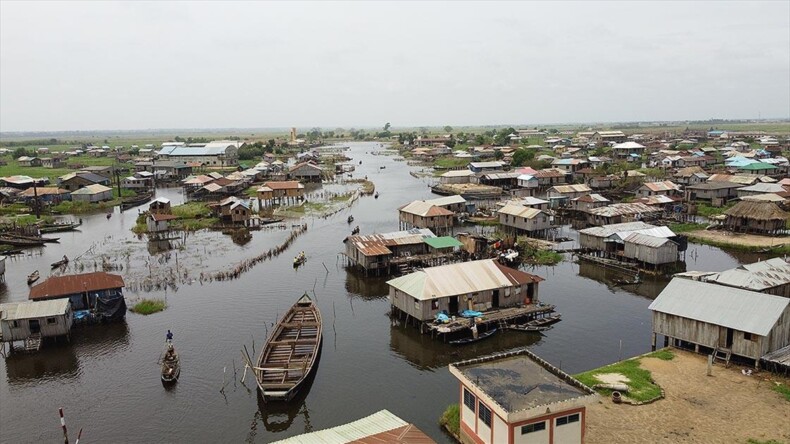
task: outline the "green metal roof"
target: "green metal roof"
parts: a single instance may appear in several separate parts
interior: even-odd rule
[[[773,165],[766,163],[760,162],[756,162],[739,167],[737,168],[744,170],[755,170],[772,169],[777,168]]]
[[[462,243],[453,237],[449,236],[445,236],[441,237],[423,238],[425,243],[434,248],[440,249],[443,248],[459,247],[463,245]]]

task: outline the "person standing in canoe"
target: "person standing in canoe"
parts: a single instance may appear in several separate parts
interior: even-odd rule
[[[173,337],[173,333],[168,329],[167,331],[166,338],[166,342],[172,342]]]

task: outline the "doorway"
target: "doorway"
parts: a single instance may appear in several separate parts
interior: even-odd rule
[[[29,327],[31,334],[36,334],[40,333],[40,324],[39,320],[35,319],[31,319],[30,321],[29,319]]]
[[[458,313],[458,306],[459,302],[458,300],[458,296],[453,296],[449,298],[449,305],[448,310],[451,315],[457,313]]]
[[[719,347],[727,348],[728,349],[732,347],[733,341],[734,332],[732,328],[720,327],[719,340]]]
[[[497,289],[495,290],[493,290],[492,299],[492,308],[498,308],[499,306],[499,290]]]

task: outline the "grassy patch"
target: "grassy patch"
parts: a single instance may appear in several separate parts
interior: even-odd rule
[[[706,224],[694,223],[671,223],[667,225],[672,231],[676,233],[680,233],[698,230],[704,230],[707,226]]]
[[[764,252],[767,250],[772,254],[783,255],[790,254],[790,245],[780,245],[771,247],[767,246],[760,246],[746,245],[717,241],[701,237],[695,236],[693,232],[689,232],[687,236],[690,241],[719,248],[725,250],[741,252]]]
[[[731,203],[721,207],[715,207],[703,202],[695,204],[696,214],[701,216],[708,217],[717,216],[723,214],[727,210],[735,205],[735,203]]]
[[[247,188],[244,192],[245,195],[252,197],[257,197],[257,190],[258,186],[254,186]]]
[[[555,265],[561,262],[564,258],[563,254],[550,250],[546,250],[528,249],[524,251],[524,261],[531,264],[542,265]]]
[[[68,214],[84,214],[101,211],[105,211],[121,204],[121,198],[117,198],[112,200],[103,202],[93,203],[81,201],[64,201],[52,207],[52,210],[59,213]]]
[[[167,304],[164,300],[156,299],[142,299],[133,306],[130,310],[135,313],[143,315],[148,315],[162,311],[167,308]]]
[[[466,223],[482,226],[499,226],[499,219],[479,218],[469,217],[471,218],[466,219]]]
[[[439,424],[447,429],[451,433],[456,436],[460,436],[460,413],[459,404],[451,404],[445,411],[442,415],[439,421]]]
[[[781,441],[775,440],[774,439],[766,440],[760,440],[751,438],[746,441],[747,444],[785,444]]]
[[[210,216],[210,210],[206,204],[202,202],[194,201],[172,207],[171,213],[181,219],[192,219],[206,217]]]
[[[210,228],[220,223],[219,218],[209,217],[205,218],[195,219],[181,219],[173,221],[168,225],[172,228],[170,229],[178,230],[195,231]]]
[[[625,395],[632,400],[641,402],[651,400],[661,396],[661,390],[659,386],[654,383],[650,372],[640,367],[640,358],[635,358],[610,365],[579,374],[575,376],[581,382],[591,387],[602,382],[596,378],[596,375],[612,373],[617,373],[629,378],[628,384],[629,390]],[[600,393],[606,395],[610,395],[613,390],[605,389],[595,389]]]
[[[326,203],[318,202],[306,202],[302,207],[304,211],[319,212],[323,211],[327,208],[327,204]]]
[[[775,385],[771,388],[780,394],[789,402],[790,402],[790,387],[785,384],[779,384]]]
[[[659,359],[667,361],[674,359],[675,355],[672,350],[668,348],[664,348],[648,354],[644,357],[650,357]]]
[[[374,193],[375,189],[375,184],[369,180],[363,179],[355,179],[346,181],[349,183],[358,183],[362,184],[360,190],[363,195],[369,195]]]
[[[468,158],[442,157],[434,160],[434,167],[442,169],[450,169],[466,167],[470,162]]]

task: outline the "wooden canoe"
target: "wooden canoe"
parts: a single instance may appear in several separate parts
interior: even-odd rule
[[[449,344],[456,345],[463,345],[479,341],[487,338],[493,335],[497,330],[497,328],[492,328],[492,329],[481,333],[476,337],[470,337],[464,338],[448,341]]]
[[[38,280],[40,276],[38,270],[35,270],[34,272],[27,276],[27,284],[30,285],[31,285]]]
[[[162,360],[161,375],[161,379],[163,383],[172,383],[177,381],[180,375],[180,359],[172,344],[173,343],[167,343],[166,352]],[[172,354],[167,352],[172,348]]]
[[[317,366],[322,342],[322,322],[319,310],[308,295],[304,294],[281,319],[268,339],[254,369],[258,386],[265,401],[275,400],[288,401],[293,398],[302,384]]]
[[[512,330],[525,331],[544,331],[550,328],[551,325],[561,320],[561,314],[557,313],[544,317],[531,320],[523,324],[519,324],[509,325],[508,328]]]

